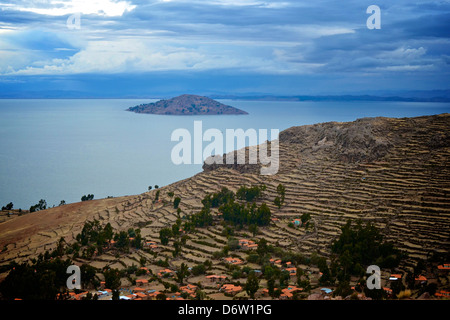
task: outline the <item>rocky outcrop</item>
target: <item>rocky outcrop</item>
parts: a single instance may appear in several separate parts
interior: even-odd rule
[[[143,104],[134,107],[130,107],[127,111],[131,111],[137,113],[157,114],[166,115],[238,115],[249,114],[244,111],[231,106],[225,105],[210,98],[196,95],[190,95],[186,94],[166,100],[161,100],[155,103]]]
[[[448,122],[448,114],[442,115],[399,119],[378,117],[374,118],[363,118],[349,123],[331,122],[292,127],[281,132],[279,136],[280,151],[286,149],[286,153],[280,152],[280,164],[281,170],[286,169],[286,165],[290,162],[287,158],[308,159],[325,159],[334,160],[344,163],[362,164],[386,160],[388,158],[402,156],[403,148],[414,142],[414,149],[417,156],[424,156],[429,152],[433,152],[450,146],[450,134],[442,128],[431,129],[439,122],[443,120]],[[242,173],[257,173],[260,169],[262,163],[248,164],[248,148],[246,148],[246,164],[228,163],[219,164],[215,163],[211,164],[204,163],[203,170],[210,171],[222,167],[230,168]],[[233,156],[236,160],[236,150]]]

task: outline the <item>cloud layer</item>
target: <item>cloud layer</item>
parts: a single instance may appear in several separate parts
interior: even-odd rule
[[[168,0],[162,1],[120,0],[24,1],[0,5],[0,74],[4,77],[45,75],[103,74],[167,72],[202,72],[215,70],[246,74],[342,77],[343,81],[361,77],[386,78],[404,76],[405,82],[410,78],[435,79],[436,84],[449,79],[450,47],[450,1],[377,1],[381,11],[381,30],[369,30],[366,26],[368,1],[352,0],[343,2],[329,1],[197,0]],[[69,28],[66,21],[75,13],[80,13],[80,29]]]

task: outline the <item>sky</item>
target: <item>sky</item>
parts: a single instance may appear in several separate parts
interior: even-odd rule
[[[115,97],[154,96],[186,93],[205,94],[271,94],[275,95],[348,94],[437,90],[448,90],[450,81],[450,1],[372,0],[317,1],[291,0],[268,1],[262,0],[72,0],[0,0],[0,97],[69,96]],[[380,7],[380,29],[369,29],[367,23],[373,12],[366,12],[371,4]]]

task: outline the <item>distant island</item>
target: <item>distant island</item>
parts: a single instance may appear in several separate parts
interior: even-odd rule
[[[231,106],[226,105],[207,97],[195,95],[184,94],[167,100],[161,100],[155,103],[143,104],[128,108],[127,111],[138,113],[170,115],[238,115],[249,114],[244,111]]]

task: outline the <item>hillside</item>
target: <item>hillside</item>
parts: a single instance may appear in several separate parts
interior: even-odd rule
[[[143,104],[134,107],[130,107],[128,111],[139,113],[170,115],[232,115],[230,114],[238,115],[247,114],[247,112],[241,110],[221,103],[210,98],[196,95],[190,95],[186,94],[166,100],[161,100],[155,103]]]
[[[315,253],[329,258],[331,241],[338,237],[341,228],[348,219],[369,221],[379,228],[386,239],[409,254],[398,272],[403,272],[421,259],[426,259],[435,254],[449,255],[450,241],[450,132],[450,114],[410,118],[367,118],[345,123],[331,122],[290,128],[280,133],[280,170],[275,176],[260,176],[258,165],[204,165],[204,171],[192,177],[155,190],[138,195],[76,203],[28,214],[0,223],[0,265],[5,265],[14,260],[19,262],[55,248],[61,236],[70,244],[82,229],[85,222],[97,219],[103,225],[109,222],[116,231],[140,228],[143,239],[158,243],[158,252],[154,254],[139,250],[118,256],[107,252],[90,260],[78,259],[79,263],[87,262],[98,268],[106,266],[121,268],[135,264],[144,256],[148,267],[155,275],[161,268],[155,262],[168,257],[169,269],[178,269],[183,262],[190,267],[211,260],[213,265],[208,274],[226,274],[231,278],[228,266],[213,253],[221,250],[229,241],[226,229],[220,219],[217,209],[213,209],[214,224],[188,234],[188,239],[177,258],[173,258],[173,241],[166,245],[160,244],[159,231],[165,227],[170,227],[177,221],[177,211],[173,205],[173,197],[180,197],[181,218],[201,211],[202,200],[208,193],[219,192],[223,186],[235,192],[243,185],[247,186],[265,184],[264,196],[257,203],[267,203],[272,213],[272,222],[267,226],[260,226],[255,236],[246,228],[233,230],[235,239],[247,238],[257,242],[263,238],[278,248],[309,257]],[[311,216],[310,228],[293,228],[288,224],[295,218],[300,218],[304,213]],[[284,204],[279,208],[273,204],[280,182],[286,189]],[[215,285],[205,285],[206,294],[218,299],[224,298]],[[248,255],[242,249],[229,253],[245,261]],[[188,282],[192,284],[206,280],[200,276],[188,278]],[[261,267],[253,263],[245,263],[252,268]],[[159,201],[154,200],[159,191]],[[238,280],[245,283],[245,277]]]

